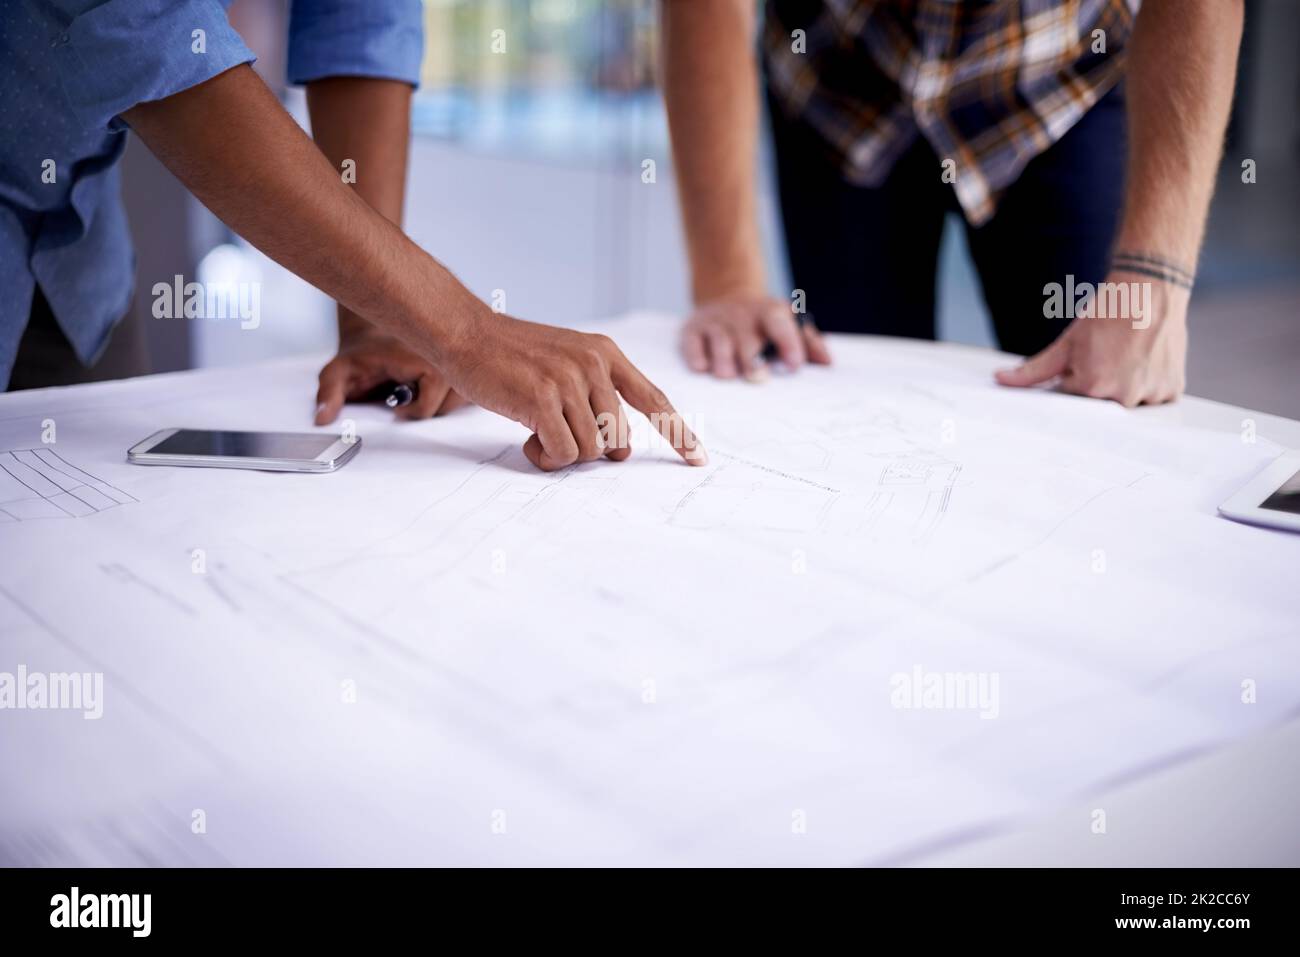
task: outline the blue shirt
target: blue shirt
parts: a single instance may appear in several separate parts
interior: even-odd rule
[[[0,217],[0,389],[7,385],[37,284],[81,362],[90,364],[103,352],[116,322],[126,314],[134,292],[134,256],[119,192],[117,164],[124,150],[128,127],[118,116],[136,104],[168,97],[255,58],[226,19],[227,0],[5,0],[0,5]],[[290,82],[303,83],[329,76],[368,76],[417,83],[423,45],[421,0],[293,0],[287,64]]]

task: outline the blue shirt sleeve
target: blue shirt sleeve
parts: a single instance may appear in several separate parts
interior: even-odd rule
[[[356,76],[399,80],[418,87],[423,48],[423,18],[421,0],[293,0],[289,33],[288,78],[291,83],[300,84],[331,76]]]
[[[235,66],[256,60],[229,23],[223,5],[217,0],[108,0],[99,4],[73,0],[56,0],[66,26],[50,40],[67,106],[80,126],[90,129],[123,127],[117,115],[139,103],[161,99],[204,82]]]

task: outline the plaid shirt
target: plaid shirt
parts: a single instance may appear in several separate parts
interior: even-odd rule
[[[978,226],[992,218],[1001,191],[1012,184],[1029,161],[1055,143],[1122,77],[1126,44],[1140,0],[768,0],[763,42],[768,86],[781,109],[816,129],[849,182],[878,187],[920,132],[942,160],[953,160],[956,195],[970,224]]]

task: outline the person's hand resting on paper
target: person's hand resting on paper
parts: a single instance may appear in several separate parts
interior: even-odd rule
[[[1139,293],[1141,308],[1108,309],[1104,297],[1095,297],[1086,315],[1080,316],[1047,348],[1015,368],[996,372],[996,380],[1004,386],[1029,387],[1057,379],[1063,392],[1117,401],[1126,407],[1175,401],[1184,391],[1187,348],[1186,314],[1189,294],[1186,290],[1164,282],[1147,282],[1143,276],[1120,272],[1112,272],[1107,281]]]
[[[762,381],[768,377],[767,363],[761,356],[768,342],[774,346],[779,360],[788,370],[796,370],[806,363],[829,364],[831,357],[824,340],[812,322],[799,323],[788,301],[759,294],[749,295],[725,295],[704,300],[697,305],[683,328],[682,351],[689,367],[695,372],[708,373],[723,379],[742,377],[750,381]]]
[[[448,388],[468,401],[521,423],[533,433],[522,449],[532,464],[546,471],[605,456],[618,461],[630,455],[620,396],[645,415],[688,464],[705,465],[705,451],[663,394],[606,337],[534,324],[496,313],[344,181],[339,170],[301,130],[248,65],[240,65],[164,99],[140,103],[121,113],[133,130],[198,199],[261,251],[335,299],[340,305],[440,372]],[[402,116],[409,90],[393,100],[394,116]],[[333,91],[348,99],[356,89],[346,83]],[[366,174],[366,164],[356,163],[358,183]]]
[[[1126,100],[1128,149],[1124,207],[1106,281],[1082,316],[1074,320],[1054,343],[1016,369],[1000,372],[996,380],[1008,386],[1031,386],[1057,377],[1066,392],[1118,401],[1125,406],[1174,401],[1184,390],[1187,346],[1187,312],[1230,108],[1242,20],[1241,3],[1191,4],[1149,0],[1143,4],[1127,52]],[[1128,290],[1127,305],[1117,292],[1120,284]],[[1119,309],[1107,303],[1111,292]]]
[[[370,207],[400,227],[403,209],[410,133],[411,87],[402,82],[356,77],[328,77],[306,84],[312,134],[318,148],[339,169],[349,162],[355,174],[346,182]],[[444,414],[467,403],[448,388],[440,372],[408,346],[341,305],[337,317],[339,343],[336,356],[320,371],[314,424],[321,426],[336,421],[345,402],[364,401],[386,383],[416,384],[417,395],[410,403],[393,410],[397,419],[416,420]]]
[[[681,350],[689,369],[721,378],[762,382],[770,377],[763,353],[769,344],[776,350],[776,361],[792,372],[807,364],[830,364],[830,352],[812,321],[798,322],[791,300],[769,296],[757,215],[758,186],[754,158],[758,150],[758,77],[750,42],[755,33],[754,4],[735,0],[729,3],[662,3],[664,90],[679,200],[689,260],[693,309],[681,332]]]
[[[361,401],[369,397],[375,389],[387,383],[415,383],[418,387],[416,396],[411,403],[393,410],[397,419],[416,420],[439,416],[466,405],[466,401],[451,389],[439,371],[400,341],[356,322],[349,330],[340,320],[340,339],[337,355],[321,369],[316,400],[315,425],[328,425],[337,419],[345,402]]]

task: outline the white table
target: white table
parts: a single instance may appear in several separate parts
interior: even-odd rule
[[[519,428],[477,410],[422,425],[392,426],[382,410],[350,408],[367,445],[338,475],[318,477],[130,468],[119,457],[137,439],[167,425],[305,430],[319,358],[0,397],[0,450],[38,448],[45,421],[56,423],[59,455],[139,502],[88,515],[0,525],[0,671],[52,648],[107,672],[114,695],[101,723],[28,712],[0,742],[0,761],[41,768],[0,798],[0,858],[71,863],[378,863],[594,861],[987,864],[1300,864],[1300,829],[1292,804],[1300,769],[1300,721],[1253,722],[1228,745],[1106,787],[1081,770],[1077,797],[1028,798],[1011,765],[966,779],[917,744],[955,732],[890,709],[871,646],[834,630],[854,623],[887,643],[909,633],[908,611],[933,616],[927,587],[879,589],[895,562],[939,583],[998,576],[998,535],[980,537],[999,452],[1033,474],[1088,477],[1059,520],[1031,479],[1024,482],[1023,523],[1007,532],[1036,548],[1093,501],[1087,485],[1105,473],[1123,507],[1152,507],[1152,529],[1170,517],[1133,487],[1162,470],[1127,478],[1156,421],[1240,435],[1247,418],[1263,443],[1300,447],[1300,423],[1197,399],[1128,414],[1104,403],[991,390],[987,376],[1004,359],[979,348],[884,339],[836,343],[840,369],[757,387],[687,376],[672,354],[673,322],[642,317],[609,330],[684,410],[719,410],[699,423],[714,460],[708,470],[688,470],[663,451],[549,478],[532,473],[517,454]],[[1174,502],[1235,559],[1265,554],[1271,603],[1248,627],[1277,629],[1300,604],[1282,584],[1300,553],[1300,539],[1220,523],[1184,460],[1213,469],[1207,447],[1255,461],[1250,447],[1189,434],[1190,452],[1163,449]],[[962,502],[942,534],[966,533],[967,547],[937,550],[934,565],[876,531],[845,552],[830,546],[866,513],[890,527],[851,487],[898,436],[921,456],[897,453],[900,501],[914,482],[921,501]],[[982,608],[971,585],[935,587],[962,630],[949,643],[1016,666],[1018,651],[1001,629],[1016,622],[1016,608]],[[1030,699],[1111,687],[1116,709],[1142,704],[1098,668],[1047,669]],[[840,841],[827,822],[849,826],[863,795],[916,830],[890,844],[871,829]],[[863,787],[862,761],[915,753],[919,770],[879,794]],[[1076,456],[1055,421],[1080,427],[1080,449],[1110,429],[1128,458]],[[1300,646],[1283,645],[1274,688],[1300,697]],[[731,608],[664,605],[673,588],[715,594]],[[1008,441],[990,422],[1048,415],[1034,432]],[[549,583],[541,595],[487,569],[505,564]],[[790,845],[790,810],[813,806],[806,842]],[[208,841],[187,844],[191,807],[212,816]],[[959,469],[942,459],[951,426],[970,445]],[[998,735],[1027,727],[1010,691]],[[842,682],[844,652],[870,676],[862,690]],[[666,565],[666,587],[638,570],[640,551]],[[360,703],[338,704],[339,676],[361,687]],[[509,806],[513,845],[486,825]],[[793,555],[830,578],[790,578]],[[1078,584],[1096,590],[1099,628],[1111,585]],[[1140,552],[1142,528],[1110,533]],[[769,749],[783,763],[779,781],[763,774]],[[1159,753],[1160,729],[1141,735],[1147,754]],[[1107,834],[1091,833],[1095,808],[1106,810]],[[857,775],[813,786],[843,764]],[[1082,765],[1111,767],[1105,755],[1080,756]],[[421,808],[418,826],[388,819]],[[1061,547],[1087,548],[1069,527]],[[698,640],[675,641],[698,618]],[[791,525],[762,520],[789,508]],[[662,678],[648,700],[643,674]],[[196,547],[209,567],[192,575]],[[105,828],[132,838],[104,844]],[[39,518],[40,501],[14,507]]]
[[[920,866],[1103,866],[1107,867],[1300,866],[1300,814],[1296,814],[1296,799],[1300,791],[1300,718],[1268,732],[1127,784],[1118,785],[1090,800],[1036,819],[1015,831],[973,836],[968,843],[921,856],[914,863]],[[1136,410],[1143,417],[1239,434],[1247,420],[1253,420],[1259,432],[1290,448],[1300,448],[1300,422],[1187,395],[1176,404]],[[945,342],[927,347],[947,354],[953,362],[984,368],[983,351]],[[1090,828],[1092,811],[1098,807],[1107,810],[1108,834],[1095,835]]]

